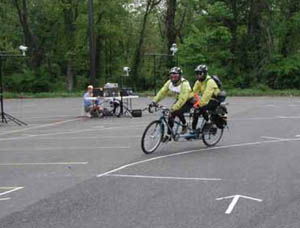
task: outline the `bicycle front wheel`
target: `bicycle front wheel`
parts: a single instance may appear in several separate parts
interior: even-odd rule
[[[164,134],[164,130],[162,126],[161,121],[157,120],[152,122],[146,127],[146,128],[143,134],[141,143],[142,149],[145,154],[149,154],[154,152],[157,149],[161,142]]]
[[[221,129],[216,126],[216,124],[212,123],[206,123],[203,128],[202,135],[202,139],[205,145],[209,147],[216,145],[221,139],[223,134],[224,129]]]

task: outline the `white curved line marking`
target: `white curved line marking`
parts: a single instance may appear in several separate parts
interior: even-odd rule
[[[299,137],[295,139],[287,139],[277,140],[254,142],[247,143],[231,144],[233,145],[219,146],[206,148],[195,150],[191,150],[180,152],[173,154],[165,155],[140,161],[127,164],[115,169],[113,169],[104,173],[98,174],[97,177],[102,177],[108,175],[130,167],[148,162],[153,161],[160,159],[177,156],[193,153],[202,151],[206,151],[213,150],[230,148],[237,147],[250,146],[263,144],[268,143],[286,142],[289,141],[300,141]]]
[[[269,141],[261,141],[246,143],[234,144],[230,145],[220,146],[208,148],[199,149],[195,150],[185,151],[167,155],[156,157],[140,161],[121,166],[121,167],[111,170],[101,174],[98,174],[97,177],[102,177],[116,172],[124,169],[130,167],[141,164],[160,159],[188,154],[196,152],[213,150],[230,148],[237,147],[250,146],[254,145],[258,145],[268,143],[273,143],[291,141],[300,141],[299,137],[295,139],[273,140]]]

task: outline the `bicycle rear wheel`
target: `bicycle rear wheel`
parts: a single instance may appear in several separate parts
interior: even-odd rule
[[[164,129],[162,126],[161,121],[157,120],[152,122],[146,127],[146,128],[143,134],[141,143],[142,149],[145,154],[149,154],[154,152],[157,149],[161,142],[164,134]]]
[[[221,129],[216,126],[216,124],[212,123],[205,123],[205,124],[202,131],[202,139],[205,145],[209,147],[216,145],[221,139],[223,134],[224,129]]]

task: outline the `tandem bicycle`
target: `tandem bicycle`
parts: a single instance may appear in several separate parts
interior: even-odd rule
[[[180,134],[183,124],[179,120],[175,119],[173,129],[169,126],[168,121],[168,117],[170,110],[166,107],[162,105],[155,106],[155,111],[159,111],[160,115],[159,119],[152,121],[145,129],[142,137],[141,144],[142,149],[145,154],[150,154],[154,152],[159,146],[163,141],[163,139],[168,129],[170,130],[171,134],[170,140],[177,141],[182,137],[188,141],[197,140],[202,140],[205,145],[209,147],[216,145],[221,139],[223,135],[224,128],[227,127],[227,112],[226,103],[222,103],[213,111],[208,111],[208,119],[202,118],[202,121],[199,121],[195,136],[191,138],[189,134]],[[189,122],[190,124],[193,116],[193,110],[188,113]],[[150,113],[154,113],[153,108],[149,106],[148,110]],[[191,127],[188,123],[188,132],[192,131]]]

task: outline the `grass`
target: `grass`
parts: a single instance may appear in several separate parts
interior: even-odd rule
[[[300,96],[300,90],[291,89],[289,90],[280,90],[264,89],[251,88],[247,89],[226,89],[227,95],[228,96]],[[139,95],[144,96],[154,96],[154,92],[152,91],[145,91],[140,93],[139,94]]]
[[[260,89],[251,88],[249,89],[231,89],[227,91],[227,95],[230,96],[300,96],[300,90],[291,89],[287,90],[281,90],[263,89],[264,90]]]
[[[300,96],[300,90],[291,89],[287,90],[280,90],[264,89],[251,88],[247,89],[230,89],[226,90],[228,96]],[[57,92],[35,93],[22,93],[8,92],[4,92],[4,98],[54,98],[75,97],[82,97],[83,95],[83,91],[81,92]],[[154,92],[152,91],[144,91],[137,94],[140,96],[154,96]]]
[[[5,97],[3,98],[54,98],[71,97],[79,97],[83,96],[83,92],[53,92],[35,93],[22,93],[8,92],[4,92],[3,96]]]

